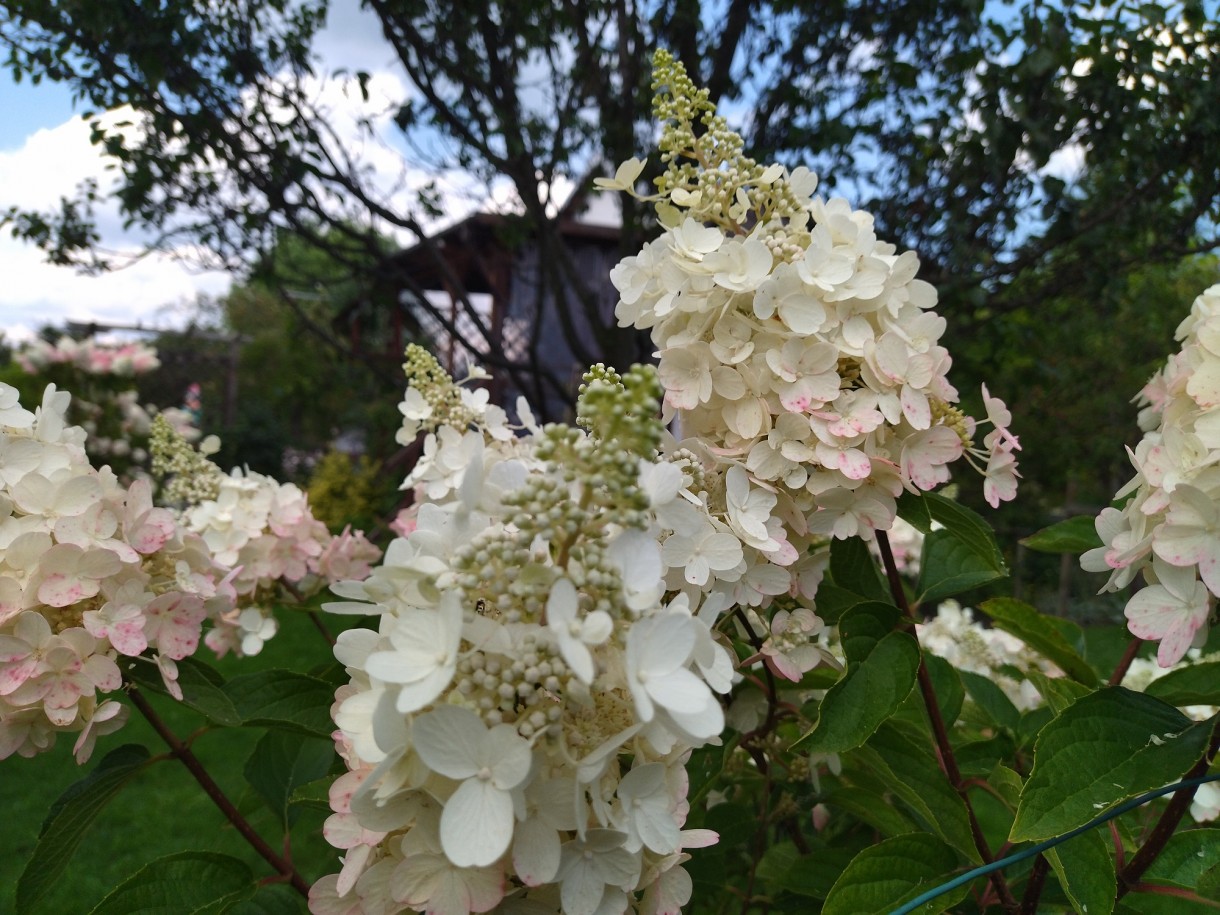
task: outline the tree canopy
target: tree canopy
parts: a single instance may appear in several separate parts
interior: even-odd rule
[[[595,346],[573,339],[576,358],[624,363],[639,354],[639,344],[597,310],[589,281],[564,254],[551,195],[562,179],[581,182],[650,146],[648,53],[668,46],[725,112],[736,112],[751,153],[817,169],[824,189],[876,214],[878,234],[920,254],[923,276],[938,286],[960,336],[984,334],[1004,315],[1054,300],[1103,301],[1098,291],[1128,268],[1214,248],[1219,243],[1220,163],[1213,154],[1220,136],[1220,26],[1202,2],[1126,4],[901,0],[809,4],[783,0],[532,0],[508,3],[453,4],[427,0],[364,0],[409,88],[392,110],[401,145],[420,168],[462,168],[486,182],[508,181],[520,203],[520,233],[535,239],[542,254],[538,294],[564,297],[595,326]],[[379,233],[396,230],[426,241],[428,221],[444,202],[428,187],[406,205],[393,204],[344,145],[317,96],[320,83],[339,77],[366,92],[370,73],[326,73],[314,51],[327,16],[341,14],[322,0],[231,0],[192,2],[14,0],[0,11],[0,40],[14,76],[64,81],[90,111],[132,107],[131,123],[96,120],[94,141],[119,161],[121,211],[160,243],[188,238],[220,263],[244,269],[286,229],[368,275],[384,275],[414,294],[413,305],[456,333],[455,312],[434,304],[380,245]],[[44,246],[54,261],[98,265],[90,208],[98,189],[88,188],[52,213],[7,212],[11,230]],[[463,336],[473,358],[512,376],[518,390],[538,394],[564,385],[534,344],[522,359],[507,359],[451,271],[444,279],[481,332]],[[635,250],[648,215],[627,202],[623,252]]]

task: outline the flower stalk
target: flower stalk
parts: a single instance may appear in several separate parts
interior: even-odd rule
[[[127,693],[130,700],[169,747],[172,755],[182,763],[211,800],[247,843],[296,891],[307,898],[309,893],[309,882],[301,875],[287,858],[277,853],[254,829],[211,776],[196,755],[173,731],[134,684],[128,684]]]
[[[973,842],[985,864],[994,860],[968,795],[968,787],[962,778],[939,705],[932,680],[921,653],[917,681],[930,722],[938,761],[950,784],[963,801],[968,815]],[[886,532],[877,530],[876,539],[893,600],[914,628],[915,616],[903,586]],[[1006,911],[1017,912],[1018,904],[1001,872],[993,871],[989,876],[990,882]]]

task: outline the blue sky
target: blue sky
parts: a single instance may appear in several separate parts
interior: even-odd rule
[[[0,150],[10,150],[19,148],[28,135],[41,128],[52,127],[69,119],[74,112],[70,91],[62,85],[45,81],[34,87],[28,79],[19,84],[13,82],[7,69],[0,73],[0,111],[3,115],[0,119]]]

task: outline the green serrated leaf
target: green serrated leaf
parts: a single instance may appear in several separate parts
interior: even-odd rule
[[[225,689],[245,725],[267,727],[290,730],[312,736],[328,737],[334,729],[329,710],[334,698],[334,689],[330,684],[305,675],[286,670],[265,670],[233,678],[226,684]]]
[[[917,591],[919,604],[934,604],[945,599],[1003,578],[1006,574],[1002,567],[996,568],[960,538],[947,530],[936,530],[925,537],[921,561],[921,573]]]
[[[1115,904],[1117,884],[1112,845],[1107,834],[1095,828],[1046,851],[1046,856],[1073,908],[1080,915],[1111,915]]]
[[[1059,554],[1080,554],[1103,545],[1096,531],[1094,516],[1075,516],[1047,527],[1019,541],[1025,547],[1040,552]]]
[[[1015,811],[1019,803],[1019,797],[1024,785],[1024,779],[1015,771],[1002,764],[997,764],[989,775],[987,781],[1010,809]]]
[[[812,729],[795,743],[804,744],[806,751],[820,753],[838,753],[860,746],[895,712],[914,686],[920,661],[920,652],[914,637],[908,633],[894,631],[882,638],[864,659],[849,666],[846,674],[826,694],[821,702],[817,721]]]
[[[889,912],[952,878],[958,868],[959,858],[954,850],[934,836],[923,834],[913,834],[887,839],[860,852],[846,868],[829,893],[822,909],[822,915],[878,915]],[[959,903],[969,891],[969,886],[962,886],[939,896],[918,909],[921,914],[934,915]]]
[[[872,827],[886,838],[918,831],[912,821],[891,805],[879,803],[877,795],[870,791],[854,787],[845,787],[836,790],[825,798],[825,803],[833,808],[838,808]]]
[[[896,629],[901,618],[901,611],[893,604],[870,601],[855,606],[841,618],[839,625],[839,636],[848,665],[865,660],[881,640]]]
[[[1206,662],[1188,666],[1168,673],[1161,677],[1150,682],[1144,691],[1146,695],[1154,696],[1169,704],[1176,706],[1206,705],[1213,706],[1220,705],[1220,662]]]
[[[1007,576],[1007,567],[990,526],[976,513],[940,495],[928,493],[917,496],[905,492],[899,500],[899,514],[926,534],[922,556],[920,578],[916,589],[919,603],[932,603]],[[932,530],[932,521],[942,524],[942,529]]]
[[[847,589],[840,587],[833,582],[824,580],[817,588],[817,615],[829,625],[835,625],[843,614],[857,605],[869,601],[865,597]]]
[[[16,903],[18,914],[31,911],[59,878],[87,833],[88,828],[109,802],[130,780],[148,764],[150,757],[148,750],[141,745],[127,744],[109,752],[92,772],[72,785],[55,801],[43,823],[35,849],[17,881]]]
[[[929,653],[924,653],[923,659],[933,686],[941,716],[947,727],[952,727],[960,716],[965,699],[965,691],[957,668],[944,659]],[[912,691],[911,697],[916,695],[916,691]],[[908,702],[912,701],[909,695]]]
[[[280,822],[282,828],[286,830],[292,825],[297,811],[290,809],[290,802],[297,788],[320,778],[328,772],[335,757],[333,741],[292,732],[273,730],[267,731],[259,741],[248,760],[244,770],[246,780],[267,803]]]
[[[225,679],[217,670],[194,657],[186,657],[176,662],[178,669],[178,681],[183,693],[182,702],[217,724],[236,728],[242,724],[242,719],[229,696],[224,691]],[[145,689],[167,695],[162,676],[154,664],[136,663],[128,673],[136,684]]]
[[[1213,889],[1212,879],[1220,865],[1220,829],[1195,829],[1177,833],[1170,838],[1164,849],[1141,879],[1141,883],[1150,887],[1162,887],[1195,891],[1202,899],[1195,901],[1176,895],[1168,895],[1152,892],[1133,892],[1123,899],[1130,909],[1140,915],[1205,915],[1216,910],[1217,896]]]
[[[905,722],[893,720],[881,726],[866,745],[851,752],[851,758],[868,768],[926,827],[971,860],[979,861],[965,804],[946,779],[933,752],[928,729],[915,727]]]
[[[838,586],[868,599],[883,602],[891,601],[890,592],[879,572],[877,561],[862,538],[833,539],[830,548],[829,572],[831,581]]]
[[[991,738],[963,743],[957,746],[956,753],[959,769],[964,778],[986,778],[997,762],[1011,759],[1016,751],[1015,742],[1009,734],[1001,733]]]
[[[1031,749],[1042,729],[1055,717],[1055,713],[1047,706],[1039,706],[1039,707],[1023,712],[1017,736],[1019,747]]]
[[[290,805],[326,811],[331,810],[329,799],[329,790],[334,781],[334,777],[326,776],[299,785],[294,788],[289,799]]]
[[[980,609],[989,616],[996,626],[1022,640],[1032,649],[1055,663],[1070,677],[1087,686],[1095,686],[1099,683],[1097,674],[1065,637],[1061,628],[1030,605],[1011,598],[996,598],[982,602]]]
[[[967,671],[959,671],[960,678],[966,692],[992,725],[1015,734],[1020,722],[1020,713],[1004,691],[990,678]]]
[[[1174,834],[1146,872],[1143,880],[1190,888],[1195,887],[1206,872],[1220,865],[1220,828],[1206,828],[1181,831]]]
[[[1058,835],[1082,825],[1125,800],[1173,781],[1191,768],[1203,753],[1211,724],[1192,722],[1176,709],[1156,699],[1118,687],[1108,687],[1080,699],[1043,727],[1034,746],[1034,765],[1024,789],[1009,841],[1037,841]]]
[[[205,852],[184,852],[161,858],[147,865],[109,894],[91,911],[90,915],[221,915],[237,904],[253,896],[257,887],[249,868],[240,860],[220,854]]]
[[[1029,671],[1026,675],[1029,680],[1037,689],[1052,711],[1057,715],[1081,698],[1092,693],[1090,688],[1073,680],[1063,677],[1049,677],[1038,671]]]
[[[257,892],[252,898],[239,902],[227,911],[226,915],[302,915],[307,912],[302,897],[294,890],[282,884],[260,886]]]

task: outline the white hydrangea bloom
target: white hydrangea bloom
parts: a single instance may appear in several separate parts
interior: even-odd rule
[[[1158,662],[1167,669],[1179,661],[1191,646],[1200,646],[1207,636],[1208,624],[1220,592],[1220,424],[1220,308],[1220,284],[1198,295],[1188,316],[1175,331],[1181,347],[1135,398],[1142,408],[1138,420],[1145,434],[1135,449],[1128,451],[1136,474],[1115,496],[1119,499],[1130,496],[1122,509],[1104,508],[1094,524],[1104,546],[1083,554],[1081,564],[1085,570],[1110,573],[1102,591],[1119,591],[1141,574],[1149,585],[1132,596],[1125,609],[1129,627],[1136,637],[1159,641]]]
[[[16,753],[29,756],[49,748],[59,732],[79,732],[74,750],[80,763],[89,758],[98,736],[117,730],[127,718],[124,706],[101,697],[122,687],[119,657],[143,657],[156,664],[170,692],[180,698],[175,663],[196,651],[204,619],[231,611],[235,595],[227,580],[228,569],[216,563],[199,537],[179,526],[170,512],[153,507],[147,479],[123,487],[108,469],[94,470],[85,454],[83,431],[65,422],[71,396],[48,385],[41,404],[32,414],[19,406],[15,390],[0,383],[0,630],[0,758]]]

